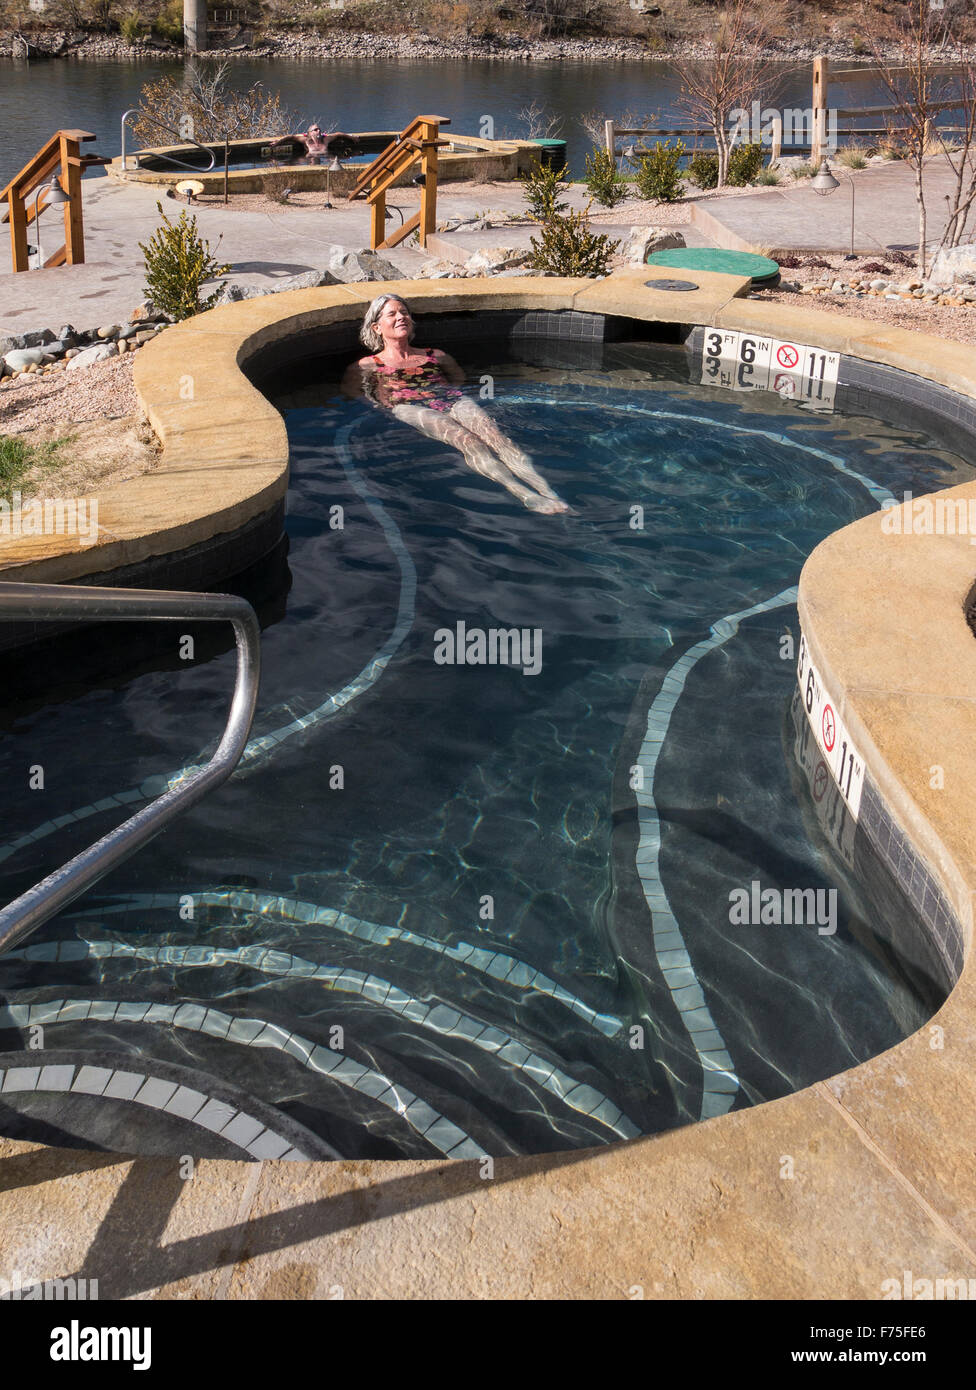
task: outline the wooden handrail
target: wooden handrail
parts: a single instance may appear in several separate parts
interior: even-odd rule
[[[398,244],[416,229],[421,246],[426,246],[426,237],[436,229],[436,205],[438,149],[450,143],[438,138],[440,125],[450,124],[450,118],[432,115],[422,115],[415,118],[380,154],[362,173],[347,196],[347,201],[354,201],[364,196],[371,207],[371,246],[373,250],[390,248]],[[385,229],[385,193],[412,165],[419,161],[423,173],[420,210],[387,238]]]
[[[348,195],[350,201],[359,197],[371,184],[377,175],[383,172],[396,155],[402,150],[404,142],[411,138],[415,132],[425,123],[434,125],[436,139],[436,127],[450,124],[450,118],[429,115],[415,117],[402,132],[377,157],[363,172]]]
[[[7,205],[0,221],[10,224],[13,268],[14,272],[29,270],[27,230],[46,205],[38,188],[59,168],[61,172],[60,183],[69,200],[63,206],[65,240],[63,245],[46,260],[45,267],[82,263],[84,259],[82,200],[82,173],[87,168],[110,161],[94,155],[82,155],[80,145],[96,138],[93,133],[75,129],[63,129],[56,132],[37,152],[0,193]],[[35,195],[32,206],[27,206],[32,194]]]

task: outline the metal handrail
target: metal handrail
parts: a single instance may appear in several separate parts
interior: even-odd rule
[[[141,619],[227,620],[233,624],[237,648],[237,671],[233,697],[224,733],[211,760],[162,794],[129,819],[0,910],[0,954],[8,950],[149,841],[177,817],[232,774],[246,746],[256,707],[260,669],[260,630],[255,612],[247,601],[234,595],[20,583],[0,583],[0,619],[110,621]]]
[[[194,172],[207,172],[215,167],[216,159],[214,150],[190,137],[186,137],[179,131],[152,117],[151,122],[166,132],[174,135],[184,144],[191,144],[210,156],[210,164],[204,168],[163,153],[156,153],[155,158],[163,159]],[[139,113],[139,108],[130,108],[123,115],[121,121],[121,173],[127,172],[126,133],[128,117]],[[139,169],[138,154],[136,168]]]

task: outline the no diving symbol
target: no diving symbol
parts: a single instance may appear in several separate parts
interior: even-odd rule
[[[819,803],[822,800],[828,785],[828,773],[827,768],[824,762],[820,759],[815,771],[813,785],[813,794],[815,801]]]
[[[828,752],[832,752],[834,746],[836,734],[835,716],[831,706],[828,703],[824,708],[822,718],[822,729],[825,746]]]
[[[799,359],[799,352],[793,345],[787,344],[783,344],[777,350],[776,357],[777,361],[782,367],[790,369],[795,367]]]

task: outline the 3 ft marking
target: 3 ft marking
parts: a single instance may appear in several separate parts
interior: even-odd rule
[[[740,391],[773,391],[785,399],[799,400],[814,409],[830,411],[834,407],[840,355],[807,345],[793,343],[739,331],[708,329],[704,335],[701,382]]]

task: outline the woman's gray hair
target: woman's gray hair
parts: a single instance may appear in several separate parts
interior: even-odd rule
[[[360,331],[360,338],[364,345],[372,352],[376,352],[384,347],[383,339],[375,325],[387,302],[393,300],[402,304],[409,314],[409,307],[403,297],[393,294],[381,294],[372,301],[367,310]],[[412,341],[415,332],[411,329],[408,341]]]

